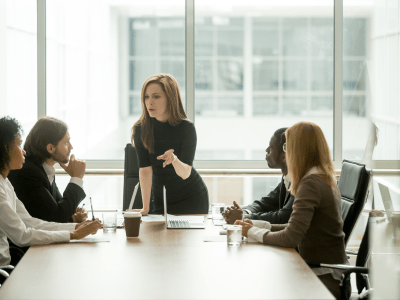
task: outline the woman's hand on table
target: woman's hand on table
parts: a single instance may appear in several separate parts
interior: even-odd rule
[[[170,164],[177,158],[176,155],[173,154],[174,150],[175,149],[171,149],[167,151],[164,154],[157,157],[158,160],[165,160],[163,164],[163,168]]]
[[[97,232],[102,226],[101,222],[97,219],[94,221],[87,221],[80,223],[76,225],[75,231],[71,232],[70,235],[70,239],[81,239],[85,237],[90,234],[96,234]]]
[[[250,229],[251,228],[253,227],[253,223],[248,219],[247,218],[244,222],[239,220],[235,221],[234,225],[242,225],[242,235],[246,237],[247,237],[247,234]]]

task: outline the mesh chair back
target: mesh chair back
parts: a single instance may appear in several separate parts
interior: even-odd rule
[[[362,210],[366,199],[369,185],[370,176],[370,172],[366,170],[365,165],[345,160],[344,159],[342,166],[341,175],[338,184],[342,199],[342,218],[344,222],[343,230],[345,234],[345,245],[346,245]]]
[[[139,181],[139,170],[137,157],[136,150],[129,142],[125,148],[124,178],[123,203],[123,211],[125,211],[129,206],[133,193],[134,189],[136,185]],[[142,209],[142,204],[141,189],[139,188],[133,204],[133,209]]]

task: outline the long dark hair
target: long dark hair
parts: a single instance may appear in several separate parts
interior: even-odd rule
[[[0,119],[0,173],[6,170],[11,160],[9,154],[10,149],[13,147],[13,143],[15,142],[15,138],[22,135],[23,131],[21,126],[19,122],[14,118],[7,116]]]
[[[179,124],[182,120],[188,120],[187,116],[184,110],[182,102],[178,84],[175,78],[169,74],[157,74],[146,79],[145,83],[143,85],[141,93],[141,98],[142,114],[138,121],[133,125],[131,141],[134,147],[134,143],[133,139],[136,129],[135,131],[136,126],[141,125],[141,138],[144,146],[150,153],[154,153],[154,142],[153,123],[145,105],[145,92],[149,84],[155,83],[160,85],[166,95],[167,101],[167,105],[166,109],[169,117],[168,120],[169,124],[174,126]]]
[[[51,144],[55,146],[63,139],[68,130],[67,125],[62,121],[55,118],[49,117],[43,117],[37,121],[27,136],[26,141],[24,145],[24,149],[29,157],[39,164],[43,163],[46,159],[51,158],[51,154],[47,151],[47,145]]]

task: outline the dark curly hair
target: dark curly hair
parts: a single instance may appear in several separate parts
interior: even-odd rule
[[[9,151],[13,145],[15,138],[23,134],[23,130],[20,123],[14,118],[7,116],[0,119],[0,173],[4,171],[7,167],[10,161]]]

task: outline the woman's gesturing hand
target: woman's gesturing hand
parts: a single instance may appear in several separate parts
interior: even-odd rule
[[[165,162],[163,164],[163,168],[168,165],[172,163],[176,158],[176,155],[173,154],[174,150],[175,149],[171,149],[167,151],[164,154],[157,157],[158,160],[165,160]]]

